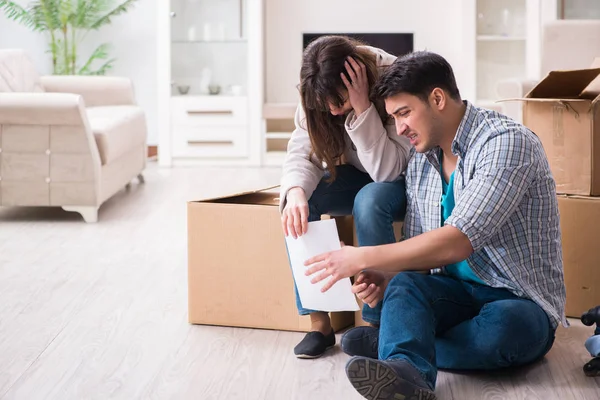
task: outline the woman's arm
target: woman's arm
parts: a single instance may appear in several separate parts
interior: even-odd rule
[[[315,158],[310,159],[311,149],[311,142],[306,127],[306,118],[305,113],[300,103],[297,108],[294,120],[295,122],[295,129],[288,143],[287,152],[283,165],[283,173],[281,181],[280,196],[280,212],[282,212],[286,204],[287,192],[294,187],[299,187],[303,189],[308,200],[323,176],[324,172]]]
[[[374,105],[372,103],[369,108],[357,117],[353,110],[349,115],[345,124],[346,130],[357,149],[357,155],[363,166],[375,182],[390,181],[396,180],[406,169],[410,156],[410,143],[408,139],[397,135],[394,123],[384,125]]]

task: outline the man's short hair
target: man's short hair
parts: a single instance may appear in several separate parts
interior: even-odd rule
[[[452,68],[448,62],[441,56],[435,53],[424,51],[419,51],[407,54],[396,59],[393,64],[389,66],[381,76],[374,88],[377,97],[384,99],[403,93],[414,95],[426,102],[433,89],[438,88],[442,89],[452,98],[456,100],[460,100],[460,95]]]

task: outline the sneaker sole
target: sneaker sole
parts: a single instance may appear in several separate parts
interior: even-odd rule
[[[366,359],[358,359],[348,365],[346,372],[350,382],[360,395],[369,400],[436,400],[437,398],[432,391],[416,389],[414,393],[402,393],[397,391],[394,387],[396,382],[400,381],[407,385],[411,385],[410,383],[397,376],[390,368],[382,364]]]
[[[326,348],[324,352],[318,355],[311,355],[301,354],[297,354],[296,357],[300,359],[316,359],[322,357],[326,352],[336,346],[334,345]]]

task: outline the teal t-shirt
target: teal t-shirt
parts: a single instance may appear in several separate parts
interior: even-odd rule
[[[442,182],[443,192],[441,202],[442,224],[449,218],[455,206],[455,202],[453,190],[454,184],[454,171],[451,175],[448,183],[446,183],[442,174]],[[485,284],[481,279],[476,276],[469,266],[466,260],[452,264],[446,266],[446,272],[458,279],[459,279],[480,284]]]

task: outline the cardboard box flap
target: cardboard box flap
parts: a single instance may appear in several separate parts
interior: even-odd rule
[[[526,96],[527,99],[560,99],[564,100],[569,99],[593,99],[597,96],[589,97],[593,94],[584,95],[584,91],[589,84],[600,74],[600,67],[593,69],[588,69],[565,71],[552,71],[529,92]]]
[[[557,194],[558,199],[559,198],[570,199],[576,199],[590,201],[596,201],[600,203],[600,197],[596,196],[585,196],[581,195],[563,194]]]
[[[262,192],[249,193],[230,197],[222,198],[210,201],[210,203],[214,203],[238,205],[242,204],[245,205],[258,205],[279,206],[279,192],[275,192],[261,191]]]
[[[276,201],[278,206],[279,200],[278,196],[280,192],[272,190],[279,187],[279,185],[272,186],[254,190],[243,191],[214,197],[191,201],[193,203],[206,203],[210,202],[215,203],[224,203],[247,204],[266,204],[270,205]],[[252,200],[259,201],[259,203],[252,202]]]
[[[597,76],[582,92],[582,97],[590,98],[592,97],[594,98],[600,95],[600,76]],[[596,57],[593,62],[591,68],[600,68],[600,57]]]
[[[537,102],[541,103],[546,102],[550,103],[563,102],[569,103],[572,102],[576,103],[579,102],[589,102],[589,100],[587,99],[576,98],[576,99],[553,98],[552,98],[508,98],[506,99],[496,100],[497,103],[508,102],[518,101]]]

